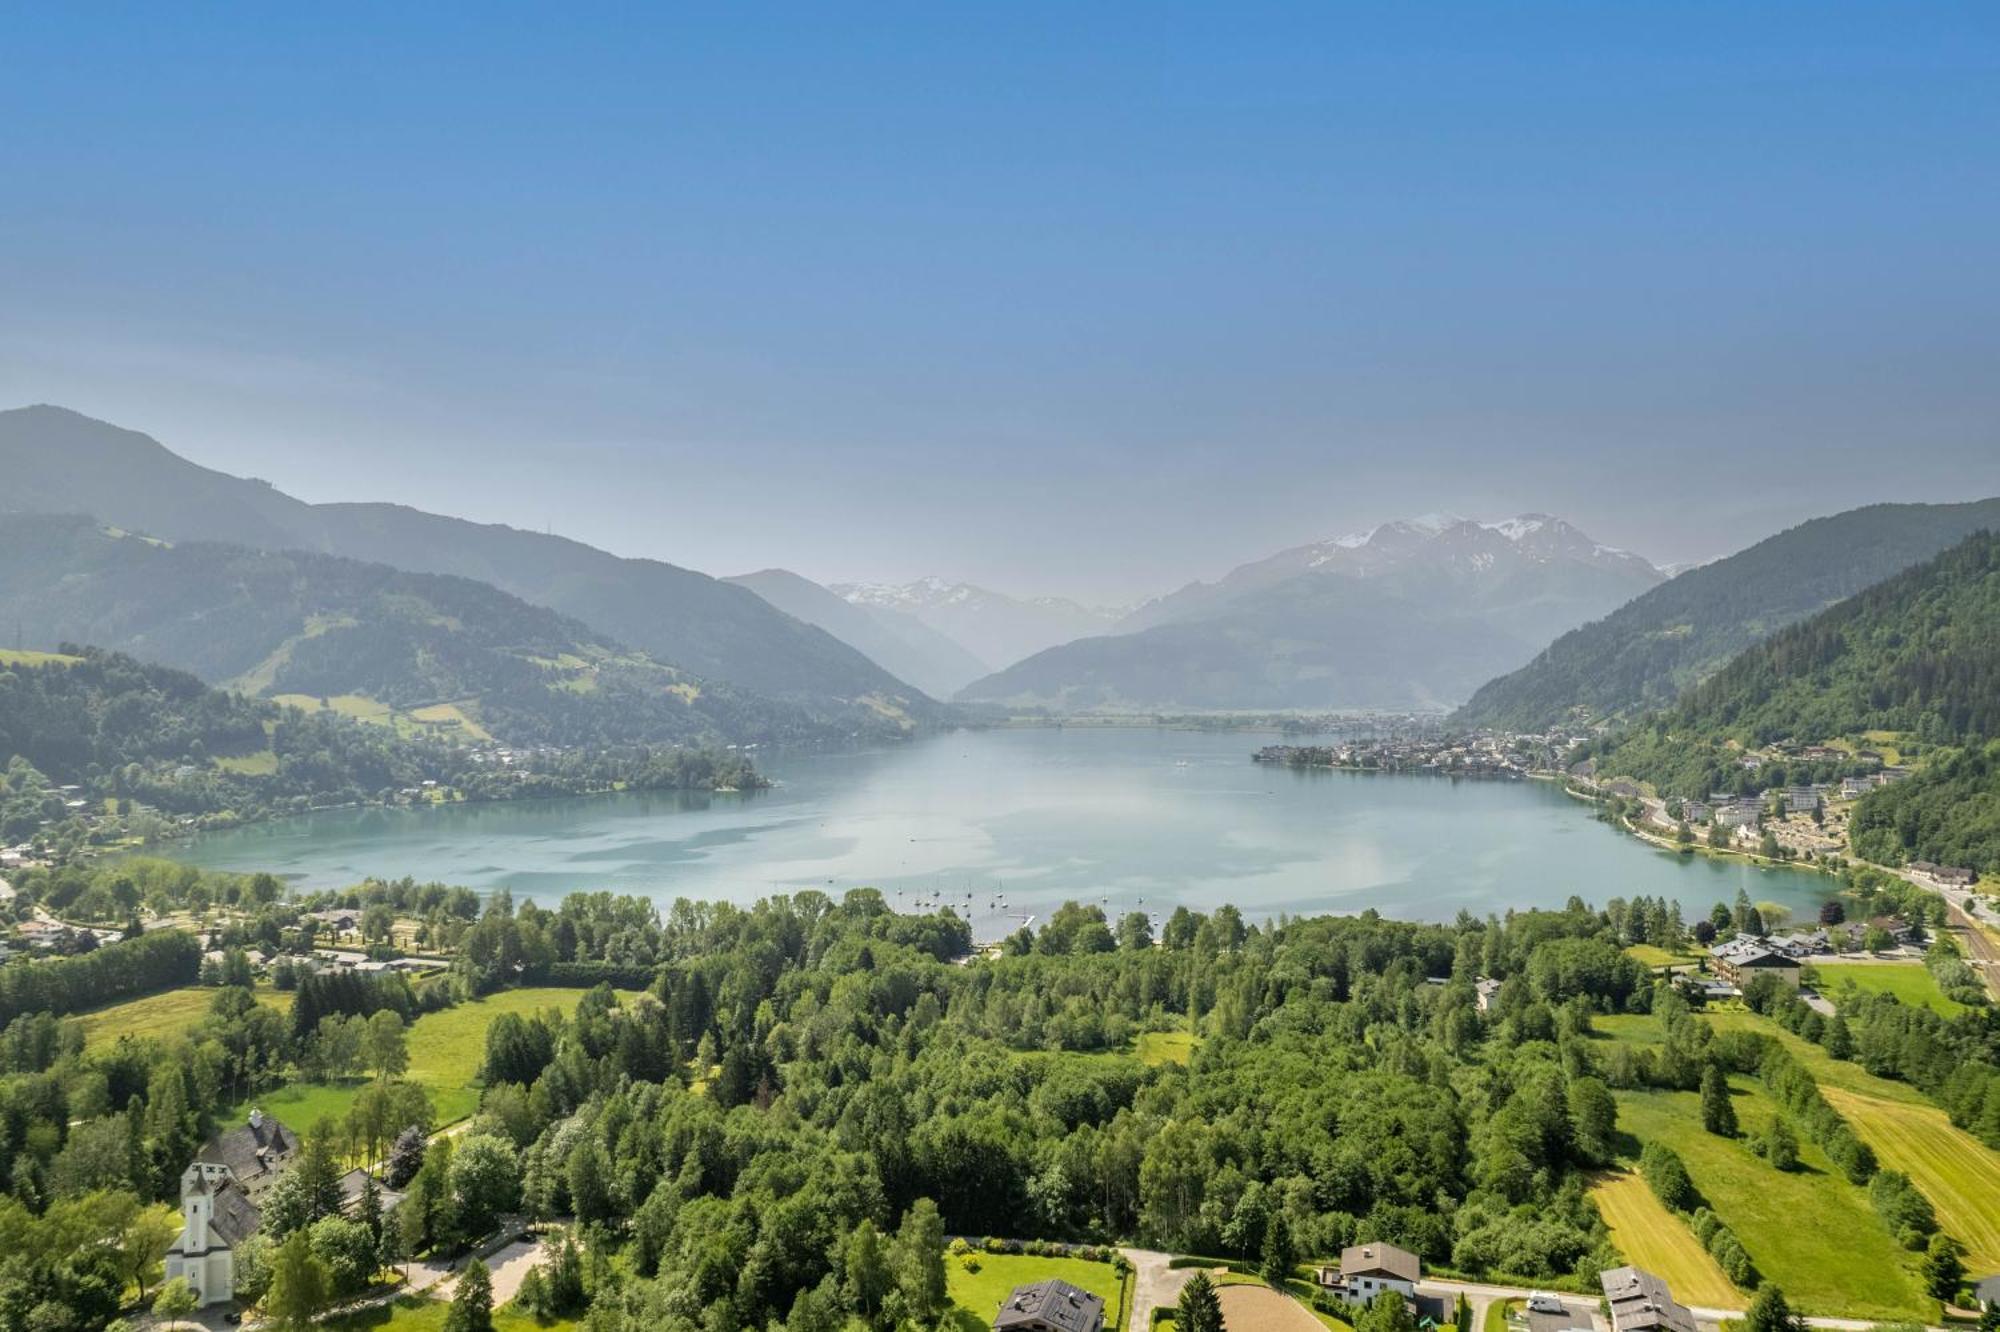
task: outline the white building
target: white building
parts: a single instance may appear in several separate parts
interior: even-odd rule
[[[185,1277],[202,1306],[228,1302],[235,1294],[235,1249],[258,1229],[262,1215],[253,1194],[260,1194],[287,1166],[299,1147],[297,1136],[275,1119],[253,1109],[247,1123],[213,1138],[181,1175],[182,1230],[166,1252],[165,1279]]]

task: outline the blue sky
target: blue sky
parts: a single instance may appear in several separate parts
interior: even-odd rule
[[[2000,9],[1989,4],[1488,4],[659,7],[14,7],[0,22],[0,405],[53,400],[148,431],[192,458],[318,499],[383,498],[537,528],[719,572],[782,564],[821,579],[965,576],[1007,589],[1129,600],[1275,549],[1409,512],[1549,510],[1662,561],[1726,552],[1801,518],[1878,498],[1964,498],[2000,490]]]

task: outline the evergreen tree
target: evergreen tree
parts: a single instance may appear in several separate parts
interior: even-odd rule
[[[1175,1322],[1177,1332],[1223,1332],[1224,1327],[1218,1294],[1207,1272],[1197,1270],[1183,1286],[1178,1300]]]
[[[1281,1288],[1290,1277],[1297,1261],[1297,1257],[1288,1222],[1282,1209],[1273,1212],[1265,1229],[1261,1274],[1274,1286]]]
[[[493,1297],[490,1272],[482,1261],[474,1257],[466,1263],[452,1298],[450,1308],[444,1321],[444,1332],[492,1332]]]
[[[1779,1287],[1768,1283],[1760,1287],[1748,1311],[1744,1325],[1744,1332],[1799,1332],[1803,1325],[1791,1312],[1785,1296]]]
[[[1738,1124],[1726,1077],[1719,1063],[1712,1060],[1705,1067],[1701,1084],[1701,1102],[1704,1127],[1711,1133],[1726,1137],[1736,1136]]]

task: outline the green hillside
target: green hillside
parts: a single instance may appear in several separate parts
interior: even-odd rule
[[[182,459],[150,437],[49,405],[0,412],[0,512],[91,515],[101,522],[175,541],[225,540],[266,550],[305,550],[388,564],[398,569],[471,578],[588,624],[592,630],[706,679],[832,712],[844,707],[933,718],[937,705],[832,635],[783,613],[749,590],[662,561],[621,558],[573,540],[494,524],[481,524],[388,503],[306,504],[259,480],[229,476]]]
[[[1464,725],[1538,731],[1579,713],[1595,719],[1669,706],[1685,689],[1721,668],[1746,647],[1951,546],[1978,530],[2000,527],[2000,498],[1956,505],[1877,505],[1807,522],[1726,558],[1682,574],[1632,600],[1611,614],[1557,639],[1525,667],[1484,684],[1454,718]]]
[[[470,579],[413,573],[340,557],[197,542],[171,544],[117,533],[75,516],[0,515],[0,619],[25,645],[46,648],[62,642],[89,642],[194,672],[211,684],[401,723],[402,729],[447,731],[450,738],[586,747],[727,740],[807,742],[865,727],[891,735],[901,728],[874,708],[775,701],[698,679],[603,638],[575,621]],[[373,714],[341,700],[382,704]]]
[[[1684,696],[1681,702],[1606,748],[1599,771],[1651,780],[1664,794],[1692,796],[1745,781],[1738,758],[1743,750],[1801,747],[1894,732],[1933,752],[1919,775],[1865,797],[1850,828],[1858,853],[1892,863],[1915,857],[2000,871],[2000,757],[1988,744],[2000,736],[2000,536],[1983,531],[1942,553],[1752,647]],[[1769,764],[1754,780],[1759,786],[1829,775],[1847,765],[1837,759],[1820,772],[1796,764]]]
[[[462,745],[356,720],[336,709],[306,710],[211,688],[188,673],[96,647],[67,647],[60,657],[12,653],[0,658],[0,842],[40,837],[61,850],[92,840],[151,837],[174,830],[171,820],[236,822],[329,805],[370,802],[400,791],[422,790],[430,797],[492,799],[573,794],[618,786],[744,788],[760,783],[747,760],[711,749],[625,747],[571,752],[513,766],[484,762]]]

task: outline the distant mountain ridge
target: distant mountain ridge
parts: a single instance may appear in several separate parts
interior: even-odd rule
[[[707,743],[718,739],[812,742],[867,724],[888,735],[894,727],[867,709],[818,714],[805,705],[748,695],[724,682],[706,682],[596,635],[584,625],[474,580],[406,571],[335,556],[198,542],[171,543],[112,532],[79,515],[0,515],[0,622],[34,649],[84,641],[192,672],[211,684],[266,697],[365,698],[408,715],[412,724],[457,740],[491,737],[513,744],[600,748],[633,743]]]
[[[971,584],[927,576],[904,584],[837,584],[828,589],[853,604],[909,615],[960,645],[982,664],[984,674],[1052,646],[1111,629],[1124,614],[1119,609],[1087,606],[1067,598],[1049,596],[1018,598]]]
[[[1510,663],[1522,663],[1551,638],[1657,584],[1662,576],[1644,559],[1596,542],[1560,518],[1532,514],[1484,524],[1444,514],[1384,523],[1364,533],[1291,548],[1234,569],[1214,583],[1196,583],[1138,608],[1109,634],[1053,648],[967,687],[959,696],[968,701],[1062,709],[1439,709],[1451,706]]]
[[[781,611],[820,628],[858,650],[897,677],[936,697],[945,698],[991,669],[963,647],[908,611],[844,598],[825,587],[788,570],[767,569],[722,580],[751,589]]]
[[[1593,623],[1583,625],[1557,639],[1528,664],[1481,687],[1454,718],[1462,724],[1538,732],[1581,710],[1596,719],[1667,706],[1686,688],[1714,672],[1738,652],[1776,631],[1928,558],[1981,529],[2000,528],[2000,498],[1959,504],[1882,504],[1808,521],[1730,556],[1690,569]]]
[[[1478,522],[1446,513],[1384,522],[1363,532],[1294,547],[1237,567],[1215,583],[1195,583],[1138,608],[1117,625],[1117,632],[1130,632],[1177,620],[1196,618],[1246,594],[1307,574],[1341,574],[1365,579],[1413,564],[1496,580],[1530,568],[1568,562],[1625,575],[1637,586],[1658,582],[1664,576],[1642,557],[1598,543],[1567,522],[1545,514],[1533,513],[1494,522]]]
[[[0,511],[88,514],[108,524],[173,540],[224,540],[266,549],[307,550],[388,564],[404,570],[469,577],[581,621],[592,629],[697,676],[772,697],[807,702],[826,710],[848,704],[923,721],[941,715],[935,703],[835,637],[779,611],[752,591],[659,561],[618,557],[565,538],[461,520],[387,503],[307,504],[262,481],[234,477],[188,462],[149,437],[53,406],[0,411]]]

